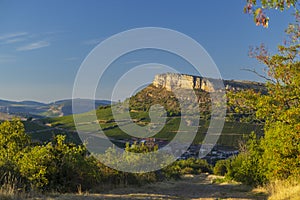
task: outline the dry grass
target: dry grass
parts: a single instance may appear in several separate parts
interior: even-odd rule
[[[18,194],[13,190],[5,188],[1,188],[0,191],[0,199],[3,200],[20,200],[25,199],[27,198],[27,194],[23,193],[18,193]]]
[[[18,180],[17,182],[17,177],[14,176],[10,173],[6,173],[3,179],[4,183],[0,188],[0,199],[3,200],[13,200],[24,199],[25,197],[23,192],[17,190],[16,187]]]
[[[267,188],[268,191],[270,195],[269,200],[283,200],[287,199],[290,200],[299,200],[300,198],[300,186],[299,181],[274,181],[274,182],[268,185]]]
[[[218,178],[221,179],[222,177],[205,174],[199,175],[190,175],[184,176],[179,180],[172,180],[140,186],[141,187],[136,186],[116,188],[100,193],[95,194],[82,191],[80,187],[77,188],[78,190],[77,194],[49,194],[45,195],[37,194],[27,194],[27,196],[19,197],[15,195],[8,196],[7,199],[3,194],[3,199],[0,193],[0,199],[9,200],[17,200],[21,199],[32,200],[79,200],[84,199],[88,200],[111,199],[125,199],[129,200],[146,199],[192,199],[196,200],[205,199],[213,200],[217,199],[250,200],[262,200],[267,199],[266,192],[260,190],[252,191],[252,188],[235,182],[230,182],[214,183],[214,179]]]
[[[208,200],[223,199],[234,200],[267,199],[267,193],[270,194],[269,200],[300,200],[300,184],[296,181],[276,181],[265,187],[254,188],[253,190],[247,186],[231,182],[232,183],[223,182],[218,184],[214,183],[214,179],[223,177],[215,176],[199,175],[201,176],[185,176],[182,180],[176,181],[167,181],[159,183],[147,185],[140,187],[117,188],[102,194],[91,194],[84,192],[83,193],[79,187],[77,194],[48,194],[47,196],[41,195],[15,195],[12,190],[0,190],[0,200],[19,200],[23,199],[30,200],[77,200],[84,199],[88,200],[111,199],[126,199],[130,200],[143,199],[179,199]]]

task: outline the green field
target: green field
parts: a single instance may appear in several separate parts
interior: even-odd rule
[[[91,132],[95,133],[95,127],[99,126],[97,130],[101,129],[108,137],[116,139],[130,139],[131,136],[123,132],[120,128],[120,126],[126,127],[131,122],[129,121],[122,122],[122,125],[118,126],[118,125],[114,120],[110,105],[105,107],[100,107],[96,112],[99,125],[92,121],[93,112],[86,113],[77,115],[81,122],[78,126],[80,130],[88,133]],[[243,139],[243,136],[249,134],[253,131],[259,134],[262,134],[262,126],[260,125],[246,123],[236,122],[225,122],[223,130],[221,135],[218,141],[218,144],[223,146],[238,147],[238,141]],[[174,116],[176,117],[167,117],[166,123],[161,131],[157,133],[154,137],[156,138],[163,139],[170,141],[177,134],[178,128],[182,117]],[[43,119],[42,122],[45,123],[50,123],[52,127],[73,132],[76,130],[74,123],[73,116],[66,116],[62,117]],[[143,111],[139,112],[130,112],[131,117],[136,124],[142,126],[149,124],[150,119],[147,112]],[[198,130],[197,134],[194,140],[194,143],[197,144],[201,143],[205,136],[209,125],[209,121],[201,119],[199,123]],[[188,125],[183,129],[189,130]],[[186,132],[187,136],[188,136],[188,131]],[[99,131],[97,134],[101,134]]]
[[[108,137],[116,140],[123,139],[129,139],[133,138],[130,134],[142,135],[150,128],[164,126],[160,131],[152,131],[156,133],[153,137],[170,141],[178,134],[181,134],[184,140],[190,141],[194,135],[190,133],[197,131],[197,134],[193,141],[194,144],[201,144],[207,133],[210,124],[210,97],[208,93],[203,91],[198,90],[194,91],[201,101],[198,104],[189,100],[184,101],[189,107],[189,111],[185,116],[181,116],[181,111],[178,99],[175,98],[173,93],[163,88],[158,88],[150,85],[122,103],[109,106],[101,106],[96,110],[81,114],[76,114],[77,128],[74,124],[74,120],[72,115],[68,116],[52,118],[41,119],[39,124],[51,124],[52,129],[63,131],[74,136],[74,132],[79,130],[84,133],[91,134],[99,134],[99,137],[104,137],[103,133]],[[217,143],[223,146],[238,147],[238,141],[243,139],[243,136],[249,134],[254,131],[258,134],[263,134],[262,125],[258,125],[253,123],[245,123],[231,120],[227,117],[227,121],[224,125],[222,133]],[[164,118],[165,124],[163,122],[153,123],[149,116],[149,111],[152,106],[159,104],[165,108],[166,114]],[[131,128],[132,123],[148,129],[131,129],[125,132],[131,133],[127,134],[122,130]],[[191,117],[195,114],[193,110],[200,110],[200,116],[199,125],[195,121],[195,117],[199,118],[199,116]],[[112,108],[116,108],[118,114],[113,116],[112,112]],[[178,131],[181,122],[183,125],[181,131]],[[129,111],[130,118],[125,118]],[[129,108],[123,107],[128,103]],[[119,125],[115,120],[119,119]],[[44,133],[46,134],[51,135],[50,133]]]

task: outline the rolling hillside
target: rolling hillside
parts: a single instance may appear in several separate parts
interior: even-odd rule
[[[14,101],[0,100],[0,112],[8,115],[12,115],[22,117],[44,118],[45,117],[55,117],[69,115],[73,114],[72,109],[72,99],[65,99],[67,100],[62,100],[46,104],[47,103],[43,103],[32,101],[24,101],[18,102]],[[91,106],[91,102],[94,103],[94,100],[83,99],[75,99],[75,103],[79,106],[78,113],[82,113],[87,112],[93,109],[95,109]],[[95,107],[102,105],[108,105],[112,102],[105,100],[96,100],[95,103]]]
[[[262,133],[262,125],[237,122],[225,122],[225,124],[220,138],[217,144],[224,146],[228,146],[236,148],[238,147],[238,141],[243,139],[243,136],[249,134],[253,131],[257,133]],[[100,125],[105,134],[109,137],[116,139],[130,139],[131,137],[122,131],[118,125],[114,122],[113,117],[110,106],[106,107],[103,107],[97,110],[97,114]],[[180,117],[174,116],[176,117],[169,117],[165,126],[159,133],[154,136],[157,138],[170,141],[175,135],[178,129],[180,121]],[[54,127],[60,128],[62,130],[76,131],[72,116],[67,116],[63,117],[44,119],[43,122],[46,123],[50,123]],[[209,124],[207,120],[201,119],[199,125],[198,133],[194,141],[195,144],[199,144],[204,138],[208,128]],[[149,117],[147,112],[131,112],[134,121],[138,124],[142,126],[149,122]],[[93,114],[89,113],[79,114],[84,119],[86,119],[86,123],[82,123],[79,129],[84,130],[88,133],[95,131],[90,126],[92,122],[89,121],[89,117]],[[126,122],[124,122],[123,126],[126,126]]]
[[[162,87],[156,87],[151,84],[124,102],[129,102],[129,111],[133,122],[140,126],[148,125],[150,121],[149,112],[151,105],[161,104],[166,109],[167,113],[165,126],[154,137],[158,139],[169,141],[173,139],[177,132],[181,121],[181,113],[179,103],[172,92]],[[238,148],[238,142],[243,139],[245,135],[249,134],[253,131],[259,134],[262,134],[262,125],[251,123],[244,123],[236,121],[231,121],[227,120],[225,124],[220,139],[219,137],[218,145],[234,148]],[[121,130],[122,126],[126,128],[131,122],[129,120],[125,120],[119,125],[115,122],[111,106],[100,106],[96,111],[98,122],[105,134],[109,137],[118,140],[128,140],[133,138]],[[209,126],[210,112],[210,100],[209,93],[202,90],[195,90],[195,92],[198,97],[198,104],[190,103],[190,106],[198,107],[200,108],[201,116],[199,124],[193,125],[198,127],[198,132],[196,137],[194,140],[194,144],[200,144],[206,135]],[[45,124],[51,124],[51,127],[55,127],[63,130],[76,131],[73,119],[73,116],[62,116],[64,117],[42,119],[41,122]],[[95,130],[90,126],[95,124],[92,119],[93,112],[85,112],[76,116],[82,119],[79,128],[87,133],[91,133],[95,134]],[[118,118],[122,118],[123,113],[122,112]],[[189,130],[188,124],[185,130]],[[120,104],[115,104],[114,106],[120,106]]]

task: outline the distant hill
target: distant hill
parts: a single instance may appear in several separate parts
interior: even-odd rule
[[[47,106],[47,104],[39,102],[33,101],[20,101],[22,102],[17,102],[24,105],[41,106]]]
[[[90,105],[92,100],[82,99],[76,99],[75,102],[78,105],[79,111],[76,116],[83,120],[78,125],[81,131],[91,134],[99,134],[95,130],[94,108],[97,107],[96,112],[99,124],[105,135],[116,142],[117,145],[123,145],[124,141],[128,141],[133,138],[121,129],[127,127],[133,122],[142,127],[150,123],[149,109],[154,105],[158,104],[163,106],[167,112],[166,123],[162,129],[153,137],[166,141],[171,141],[176,134],[181,123],[185,116],[193,116],[194,112],[182,114],[179,102],[174,91],[179,92],[184,99],[184,103],[188,106],[189,110],[200,110],[200,116],[199,125],[190,120],[184,121],[184,128],[190,128],[197,127],[198,131],[193,143],[200,144],[207,133],[210,122],[210,118],[211,102],[210,93],[215,92],[212,87],[214,83],[214,79],[205,79],[197,76],[174,74],[162,74],[156,76],[153,82],[131,97],[124,102],[112,103],[110,101],[96,100],[95,107]],[[47,104],[31,101],[16,102],[0,100],[0,112],[6,113],[7,108],[11,111],[25,112],[44,119],[29,121],[24,121],[26,131],[35,141],[49,141],[55,134],[65,134],[69,140],[77,143],[81,142],[76,131],[73,118],[72,105],[72,100],[66,99]],[[249,134],[253,131],[258,134],[263,134],[262,124],[256,121],[248,120],[248,117],[242,116],[228,109],[225,124],[217,144],[223,147],[233,148],[237,149],[239,142],[244,140],[244,136]],[[263,83],[252,82],[248,81],[224,80],[224,84],[226,91],[237,91],[247,89],[253,89],[256,91],[265,91],[265,87]],[[116,108],[121,112],[117,113],[119,119],[124,119],[118,124],[116,123],[115,117],[112,113],[112,107]],[[192,89],[195,93],[198,99],[190,99],[188,94]],[[131,119],[126,119],[123,110],[130,112]],[[129,103],[129,110],[121,105],[124,103]],[[7,114],[2,117],[10,117]],[[155,128],[155,124],[150,125]]]
[[[22,101],[18,102],[16,101],[0,100],[0,113],[6,114],[6,116],[13,115],[21,117],[31,117],[35,118],[54,117],[69,115],[73,114],[72,109],[72,99],[68,99],[64,100],[60,100],[55,102],[49,103],[44,103],[33,101]],[[81,113],[87,112],[102,105],[110,105],[112,102],[105,100],[99,100],[79,99],[75,99],[75,102],[78,106],[78,110],[76,114]]]
[[[56,106],[61,107],[61,111],[63,115],[64,116],[74,114],[78,114],[86,112],[93,110],[98,107],[102,105],[110,105],[111,103],[111,101],[105,100],[99,100],[81,99],[75,99],[74,102],[78,108],[76,113],[72,111],[72,100],[70,99],[65,99],[67,100],[62,100],[54,102],[55,103],[49,104],[52,106]]]
[[[125,101],[129,103],[129,112],[132,120],[125,119],[122,112],[118,113],[120,119],[124,119],[118,125],[115,121],[112,112],[112,106],[116,106],[118,109],[122,109],[122,103],[115,104],[111,106],[107,106],[99,107],[96,111],[99,123],[106,136],[119,140],[129,139],[132,138],[121,130],[122,126],[126,127],[133,122],[140,126],[144,126],[150,123],[149,110],[152,105],[161,105],[166,109],[167,113],[166,124],[155,136],[155,138],[169,141],[172,140],[178,129],[182,119],[182,115],[179,102],[175,95],[172,91],[179,90],[184,98],[186,96],[185,103],[189,106],[189,110],[200,110],[200,119],[199,124],[196,124],[187,122],[187,127],[198,127],[198,133],[194,141],[195,145],[201,143],[207,132],[209,125],[210,113],[211,105],[210,92],[214,92],[212,88],[213,79],[201,79],[201,77],[196,77],[187,75],[169,74],[157,75],[152,83]],[[218,145],[236,148],[238,147],[238,142],[244,138],[244,134],[249,134],[253,131],[259,134],[263,133],[261,124],[254,123],[250,123],[243,121],[233,120],[227,116],[226,120]],[[73,132],[76,128],[73,120],[73,116],[60,117],[42,120],[43,123],[51,124],[52,127]],[[264,85],[261,83],[242,81],[234,81],[232,80],[223,82],[227,91],[231,90],[236,91],[244,89],[264,90]],[[78,126],[80,126],[80,130],[84,130],[88,133],[94,133],[93,124],[92,112],[89,112],[76,115],[83,120]],[[196,102],[188,97],[188,91],[193,89],[197,97]],[[124,108],[124,112],[128,110]],[[196,79],[198,83],[194,81]],[[191,113],[185,113],[188,115]]]

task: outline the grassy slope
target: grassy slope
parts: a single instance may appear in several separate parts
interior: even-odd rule
[[[236,122],[226,122],[223,129],[221,136],[219,139],[218,144],[226,146],[232,146],[237,147],[238,141],[242,139],[244,134],[248,134],[254,131],[257,133],[262,133],[262,126],[252,124]],[[124,133],[117,125],[113,120],[113,116],[110,107],[103,107],[97,110],[97,114],[100,126],[106,135],[117,139],[121,139],[130,138],[130,136]],[[167,122],[163,129],[154,137],[168,140],[172,140],[178,129],[180,121],[180,117],[168,117]],[[74,126],[73,116],[64,116],[64,117],[45,119],[44,118],[44,122],[51,123],[53,127],[59,127],[63,129],[71,130],[75,130],[75,124]],[[197,135],[193,143],[200,143],[203,139],[209,125],[209,122],[202,119],[200,121]],[[149,120],[148,112],[131,112],[131,117],[137,121],[136,123],[140,125],[148,124]],[[93,113],[90,112],[78,115],[87,123],[80,123],[80,129],[89,132],[94,130],[90,128],[90,123],[89,119],[92,114]]]
[[[148,113],[151,106],[157,104],[164,106],[168,112],[168,116],[166,120],[167,123],[161,131],[155,135],[155,138],[170,140],[176,135],[181,120],[179,116],[175,116],[180,112],[180,106],[178,101],[175,97],[173,93],[162,88],[157,88],[152,85],[150,85],[129,99],[130,114],[135,123],[141,126],[147,125],[150,121]],[[218,144],[225,146],[237,147],[238,141],[239,140],[243,139],[243,134],[248,134],[254,131],[257,133],[262,133],[262,126],[247,123],[233,122],[226,122],[223,129],[221,137],[219,139]],[[117,139],[127,139],[131,137],[123,132],[114,120],[110,106],[103,106],[96,110],[96,114],[101,128],[107,136]],[[206,133],[209,126],[209,119],[210,101],[210,96],[208,93],[201,91],[195,91],[201,103],[197,104],[191,102],[187,102],[194,109],[200,108],[201,116],[198,128],[198,133],[193,143],[201,143]],[[73,116],[66,116],[62,117],[43,119],[42,123],[51,123],[53,127],[63,130],[74,131],[76,130],[74,125]],[[79,126],[80,130],[87,132],[95,132],[95,123],[92,117],[95,115],[95,111],[85,113],[76,115],[78,118],[83,119]],[[131,121],[124,121],[121,126],[127,126]],[[121,113],[119,117],[124,118],[124,113]],[[94,128],[90,128],[92,124]],[[188,126],[186,130],[190,130]]]

